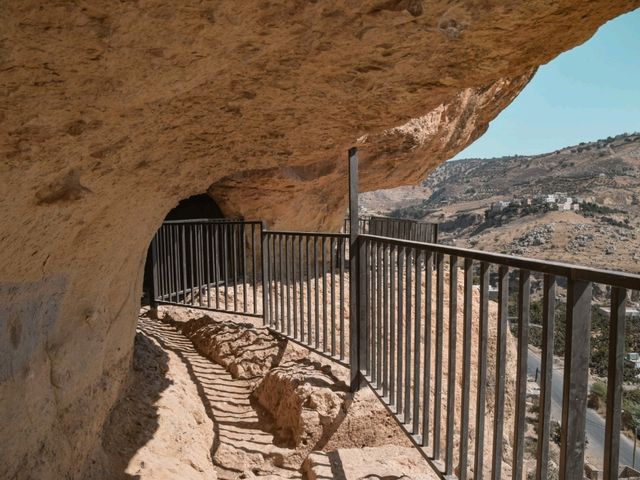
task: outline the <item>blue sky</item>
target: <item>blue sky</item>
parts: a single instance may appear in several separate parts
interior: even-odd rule
[[[640,131],[640,8],[632,12],[616,18],[601,27],[589,41],[557,57],[548,64],[540,67],[533,79],[517,98],[491,123],[487,132],[473,144],[456,156],[455,159],[475,157],[487,158],[515,154],[533,154],[549,152],[559,148],[626,132]]]

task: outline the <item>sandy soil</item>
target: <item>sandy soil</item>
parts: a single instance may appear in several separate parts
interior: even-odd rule
[[[109,418],[103,436],[102,443],[108,471],[90,472],[90,478],[152,479],[156,480],[180,478],[192,480],[217,479],[211,459],[211,452],[214,441],[214,424],[201,398],[191,365],[178,353],[171,349],[170,338],[142,319],[135,340],[133,374],[130,383]]]

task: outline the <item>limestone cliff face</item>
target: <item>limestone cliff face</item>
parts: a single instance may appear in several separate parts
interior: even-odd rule
[[[181,199],[208,190],[228,214],[264,219],[273,227],[329,229],[344,215],[346,191],[345,149],[355,143],[362,147],[362,190],[413,182],[481,134],[489,121],[517,95],[539,65],[589,38],[606,20],[640,5],[640,0],[555,1],[431,0],[222,1],[56,2],[9,0],[2,3],[0,22],[0,340],[0,402],[0,478],[77,478],[89,453],[99,444],[99,432],[130,364],[145,253],[150,239],[167,212]]]

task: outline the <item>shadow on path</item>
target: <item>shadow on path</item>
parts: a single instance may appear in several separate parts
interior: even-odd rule
[[[235,479],[239,473],[270,471],[282,474],[283,478],[302,478],[298,472],[280,469],[276,466],[287,451],[274,446],[273,436],[261,428],[262,423],[251,403],[251,389],[248,380],[233,379],[224,367],[212,362],[198,353],[190,340],[172,326],[143,315],[139,317],[138,327],[141,332],[157,341],[165,349],[174,352],[184,363],[203,403],[204,407],[214,426],[214,440],[211,450],[211,455],[220,479]]]

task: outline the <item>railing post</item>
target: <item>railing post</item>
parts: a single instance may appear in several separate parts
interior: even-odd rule
[[[269,325],[271,320],[269,317],[269,289],[270,281],[268,277],[268,261],[267,242],[268,242],[266,234],[266,224],[263,220],[261,223],[261,249],[260,249],[262,276],[262,300],[263,304],[262,309],[263,325]]]
[[[626,288],[613,287],[611,294],[611,304],[610,317],[608,374],[607,391],[606,418],[604,462],[604,480],[615,480],[618,476],[620,435],[624,357],[625,331],[625,312]]]
[[[592,286],[591,282],[579,281],[569,278],[567,292],[566,339],[564,373],[560,463],[560,480],[582,480],[584,476],[585,422],[587,404],[590,339]]]
[[[360,368],[361,348],[366,348],[366,341],[361,346],[359,341],[360,329],[360,292],[362,284],[359,276],[361,272],[359,263],[360,257],[358,237],[359,237],[358,196],[358,164],[357,149],[353,146],[348,152],[349,174],[349,231],[350,235],[349,264],[349,290],[350,294],[349,309],[350,314],[349,331],[350,346],[349,350],[350,380],[351,391],[359,390],[360,378]]]

